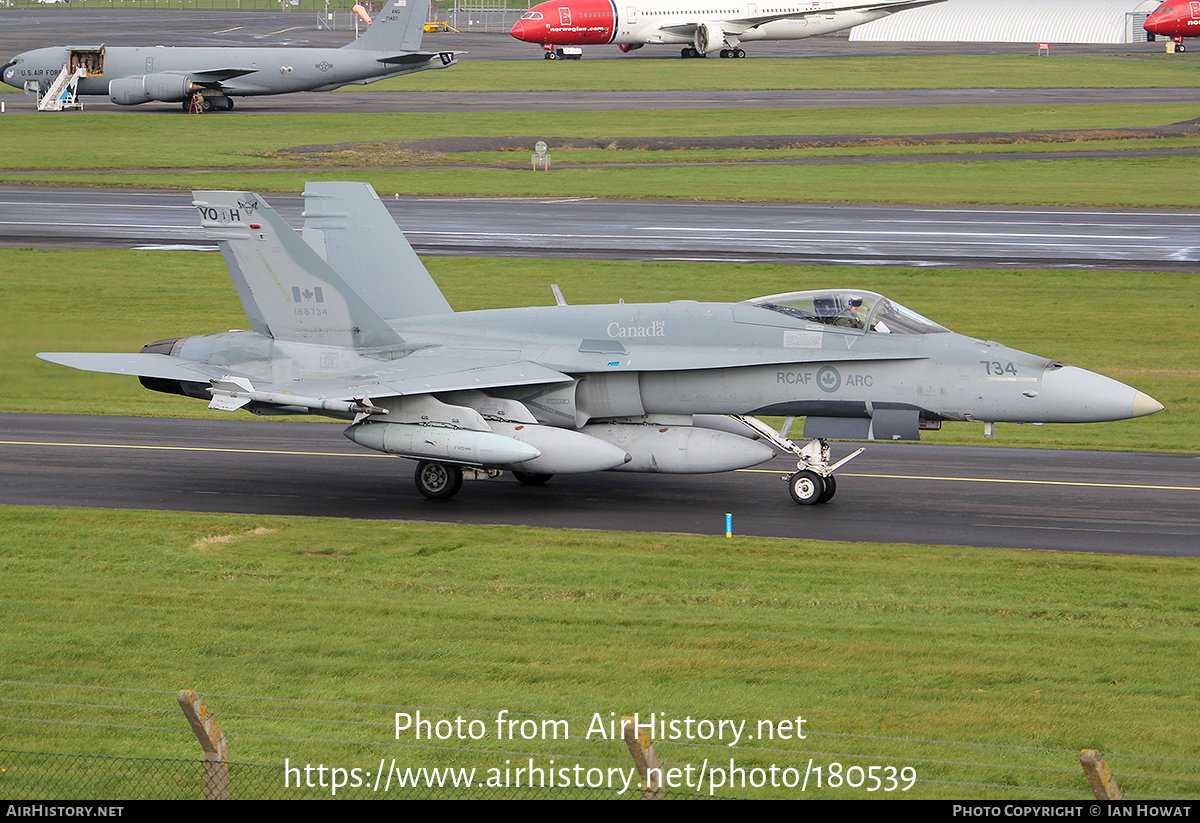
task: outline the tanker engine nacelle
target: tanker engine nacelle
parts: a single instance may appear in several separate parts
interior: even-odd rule
[[[188,99],[192,93],[200,88],[188,76],[163,73],[157,73],[115,79],[109,85],[109,98],[118,105],[136,105],[152,101],[169,102],[182,102]]]

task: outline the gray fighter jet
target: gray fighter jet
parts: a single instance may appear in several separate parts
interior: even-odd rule
[[[251,329],[152,342],[139,353],[41,353],[44,360],[85,370],[138,376],[147,388],[206,400],[211,408],[269,414],[319,414],[350,421],[344,435],[365,447],[417,460],[416,488],[428,498],[451,498],[465,478],[482,479],[510,471],[523,483],[544,483],[552,474],[603,471],[694,473],[728,471],[763,463],[779,452],[797,457],[797,469],[783,476],[798,504],[826,503],[835,493],[834,471],[858,452],[832,463],[826,439],[919,438],[919,430],[949,421],[1088,422],[1125,419],[1158,412],[1163,406],[1140,391],[1092,372],[953,332],[876,293],[845,289],[801,291],[729,303],[567,305],[556,288],[556,306],[454,312],[369,184],[320,182],[307,186],[304,231],[300,236],[258,195],[250,192],[196,191],[193,199],[209,238],[219,243]],[[806,416],[803,446],[752,415]]]
[[[184,109],[199,111],[232,111],[233,97],[283,94],[304,91],[328,91],[347,85],[362,85],[393,76],[454,65],[455,52],[421,52],[420,46],[429,0],[391,0],[360,38],[341,48],[273,47],[252,48],[63,46],[43,48],[20,54],[0,69],[3,83],[37,93],[40,102],[70,95],[106,95],[117,105],[135,105],[154,101],[182,103]]]

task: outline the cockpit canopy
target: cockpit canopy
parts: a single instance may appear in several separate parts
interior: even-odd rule
[[[542,13],[534,11],[529,11],[522,15],[521,20],[539,20],[543,19]]]
[[[744,301],[749,304],[812,323],[879,333],[904,334],[920,334],[949,333],[948,329],[876,293],[858,290],[814,290],[773,295]]]

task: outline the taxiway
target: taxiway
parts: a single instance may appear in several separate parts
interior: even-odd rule
[[[700,476],[601,474],[556,477],[544,487],[526,487],[506,477],[469,483],[453,501],[431,501],[418,496],[412,481],[413,462],[364,450],[341,437],[341,426],[267,421],[203,420],[0,414],[0,504],[43,505],[367,518],[722,535],[727,511],[738,535],[1200,557],[1200,456],[874,443],[840,473],[838,496],[826,506],[798,507],[791,500],[781,479],[791,464],[781,458],[754,470]]]

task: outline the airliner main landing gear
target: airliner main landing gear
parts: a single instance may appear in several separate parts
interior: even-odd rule
[[[738,48],[728,49],[722,49],[719,53],[720,58],[743,58],[746,56],[746,52],[739,47]]]

